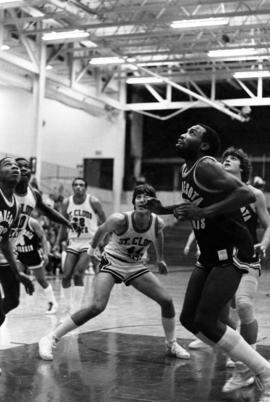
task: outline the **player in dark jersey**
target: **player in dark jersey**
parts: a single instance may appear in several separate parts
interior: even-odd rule
[[[0,264],[0,280],[4,295],[0,295],[0,326],[3,324],[6,314],[11,310],[17,307],[19,303],[20,282],[23,283],[28,294],[32,294],[34,290],[34,287],[30,279],[22,273],[19,273],[9,237],[11,228],[18,214],[18,209],[14,193],[15,187],[20,178],[20,172],[17,164],[13,158],[6,157],[0,160],[0,248],[4,256],[4,260],[1,255]]]
[[[251,265],[248,272],[243,275],[235,296],[235,300],[236,310],[240,319],[240,332],[244,339],[254,348],[256,348],[256,344],[258,332],[258,323],[255,314],[254,302],[257,292],[261,268],[260,263],[260,259],[264,257],[270,244],[270,216],[268,212],[265,197],[262,191],[249,184],[249,186],[256,198],[255,202],[246,206],[241,208],[241,212],[246,225],[251,233],[255,250],[255,257],[258,263],[257,266]],[[237,177],[244,182],[247,183],[250,177],[251,164],[247,155],[243,150],[230,147],[222,154],[223,167],[229,172]],[[236,366],[233,373],[232,377],[228,380],[223,388],[226,393],[249,385],[254,382],[254,378],[249,369],[240,362],[236,362]],[[259,221],[264,229],[262,239],[258,243],[257,232],[258,223]]]
[[[27,223],[26,227],[16,245],[16,252],[19,266],[21,266],[23,273],[26,269],[30,269],[39,284],[43,290],[49,306],[49,307],[45,314],[55,314],[57,310],[58,305],[55,298],[51,284],[47,280],[45,274],[45,267],[48,262],[49,248],[48,239],[47,241],[46,235],[41,225],[36,218],[30,217]]]
[[[17,220],[11,233],[11,238],[14,249],[16,249],[16,245],[26,227],[28,221],[33,210],[37,209],[51,220],[57,223],[65,225],[71,229],[73,228],[72,224],[60,213],[43,202],[40,192],[35,188],[31,187],[29,183],[31,178],[31,169],[30,162],[26,159],[20,156],[16,161],[20,169],[21,175],[20,180],[16,186],[15,191],[15,195],[19,208],[19,215]],[[55,300],[52,291],[51,285],[47,283],[44,283],[43,291],[50,293],[50,298]],[[57,307],[56,303],[49,302],[49,306],[47,312],[48,314],[56,312]]]
[[[191,220],[195,234],[201,253],[195,268],[190,277],[180,318],[181,323],[189,330],[199,338],[212,346],[216,346],[225,352],[234,360],[242,361],[259,377],[265,387],[265,395],[270,395],[270,364],[246,342],[239,333],[220,321],[219,317],[222,311],[235,294],[244,272],[248,272],[254,249],[252,239],[241,217],[240,208],[246,206],[255,201],[254,193],[247,186],[238,179],[225,171],[221,164],[212,157],[217,154],[220,144],[219,138],[216,132],[209,127],[202,124],[198,124],[189,128],[186,133],[179,136],[177,147],[178,153],[185,161],[182,172],[182,195],[186,203],[164,207],[156,200],[149,201],[148,205],[150,209],[161,214],[172,213],[180,220]],[[235,248],[239,249],[237,255],[233,254]]]
[[[113,285],[124,282],[127,286],[131,285],[139,291],[158,303],[161,308],[162,322],[166,339],[166,348],[168,353],[178,358],[189,359],[189,353],[177,343],[175,336],[175,311],[172,299],[155,275],[144,265],[142,259],[145,252],[152,243],[156,250],[159,269],[160,273],[167,273],[167,267],[163,257],[163,221],[144,206],[148,196],[155,196],[155,191],[150,185],[142,185],[135,188],[133,195],[134,210],[126,213],[114,213],[99,227],[94,236],[88,253],[94,261],[95,249],[107,233],[111,233],[111,237],[104,250],[103,257],[100,264],[100,270],[95,279],[93,297],[89,305],[73,314],[49,335],[42,338],[39,343],[39,353],[41,358],[45,360],[53,360],[53,354],[52,349],[58,340],[67,333],[103,312],[107,305]]]

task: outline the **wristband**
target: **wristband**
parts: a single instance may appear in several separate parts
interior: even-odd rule
[[[90,256],[94,256],[95,251],[95,247],[94,249],[91,245],[87,251],[87,254]]]

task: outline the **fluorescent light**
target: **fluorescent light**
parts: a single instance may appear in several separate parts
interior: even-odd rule
[[[51,41],[67,39],[78,39],[86,37],[90,36],[89,35],[89,33],[85,31],[79,30],[72,30],[72,31],[52,32],[46,33],[42,36],[42,40],[47,41]]]
[[[87,47],[90,48],[97,47],[97,44],[89,40],[83,40],[85,41],[81,41],[81,45],[82,44]]]
[[[224,25],[228,24],[228,18],[207,18],[203,19],[191,19],[174,21],[170,24],[172,28],[180,29],[193,28],[200,27],[215,26]]]
[[[10,48],[10,46],[6,45],[2,44],[4,45],[1,45],[1,50],[6,51],[4,50],[9,50]]]
[[[270,77],[270,71],[266,70],[255,70],[253,71],[247,71],[237,72],[233,74],[234,78],[238,79],[251,78],[257,78]]]
[[[208,52],[208,56],[211,57],[215,58],[222,57],[228,57],[233,56],[231,57],[244,56],[248,56],[253,55],[262,54],[263,50],[264,52],[266,51],[262,49],[248,48],[237,48],[239,49],[233,48],[235,49],[224,49],[212,50]]]
[[[0,0],[0,8],[9,8],[9,7],[11,8],[16,7],[22,5],[24,1],[22,0]]]
[[[53,68],[53,66],[49,64],[46,66],[46,70],[52,70]]]
[[[111,56],[113,57],[102,57],[92,58],[89,62],[89,64],[96,65],[113,64],[120,64],[125,63],[125,60],[122,58],[115,56]]]
[[[128,78],[126,81],[127,84],[144,84],[161,83],[164,81],[160,78],[156,77],[131,77],[133,78]]]
[[[27,6],[22,8],[24,12],[25,11],[26,12],[33,17],[43,17],[45,14],[39,10],[35,8],[30,6]]]

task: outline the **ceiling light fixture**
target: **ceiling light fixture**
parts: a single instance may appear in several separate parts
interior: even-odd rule
[[[123,58],[115,56],[111,56],[113,57],[100,57],[92,58],[89,62],[89,64],[94,65],[98,65],[115,64],[120,64],[125,63],[125,60]]]
[[[251,78],[257,78],[270,77],[270,71],[266,70],[255,70],[253,71],[245,71],[237,72],[233,74],[234,78],[238,79]]]
[[[11,49],[10,48],[10,46],[4,44],[2,45],[1,46],[1,50],[4,51]]]
[[[70,39],[79,39],[84,38],[89,36],[89,33],[85,31],[79,30],[71,30],[73,31],[52,32],[44,33],[43,37],[42,35],[42,40],[46,41],[46,42],[59,40]]]
[[[226,57],[239,57],[255,55],[259,55],[263,53],[265,53],[266,49],[246,48],[237,48],[232,49],[224,49],[212,50],[207,53],[209,57],[213,58]]]
[[[200,27],[209,27],[214,26],[227,25],[229,21],[229,19],[227,18],[207,18],[203,19],[190,19],[173,21],[171,24],[171,27],[177,29],[197,28]]]
[[[89,40],[83,40],[85,41],[81,41],[81,44],[85,46],[86,47],[91,48],[99,46],[95,43]]]
[[[161,83],[163,82],[162,78],[154,77],[130,77],[132,78],[128,78],[126,81],[127,84],[146,84]]]

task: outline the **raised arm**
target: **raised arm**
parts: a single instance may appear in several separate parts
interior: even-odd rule
[[[72,225],[68,220],[68,219],[61,214],[56,210],[50,207],[43,202],[41,195],[36,189],[33,189],[36,198],[37,204],[37,208],[45,215],[51,220],[57,223],[65,225],[71,229],[72,229]]]

